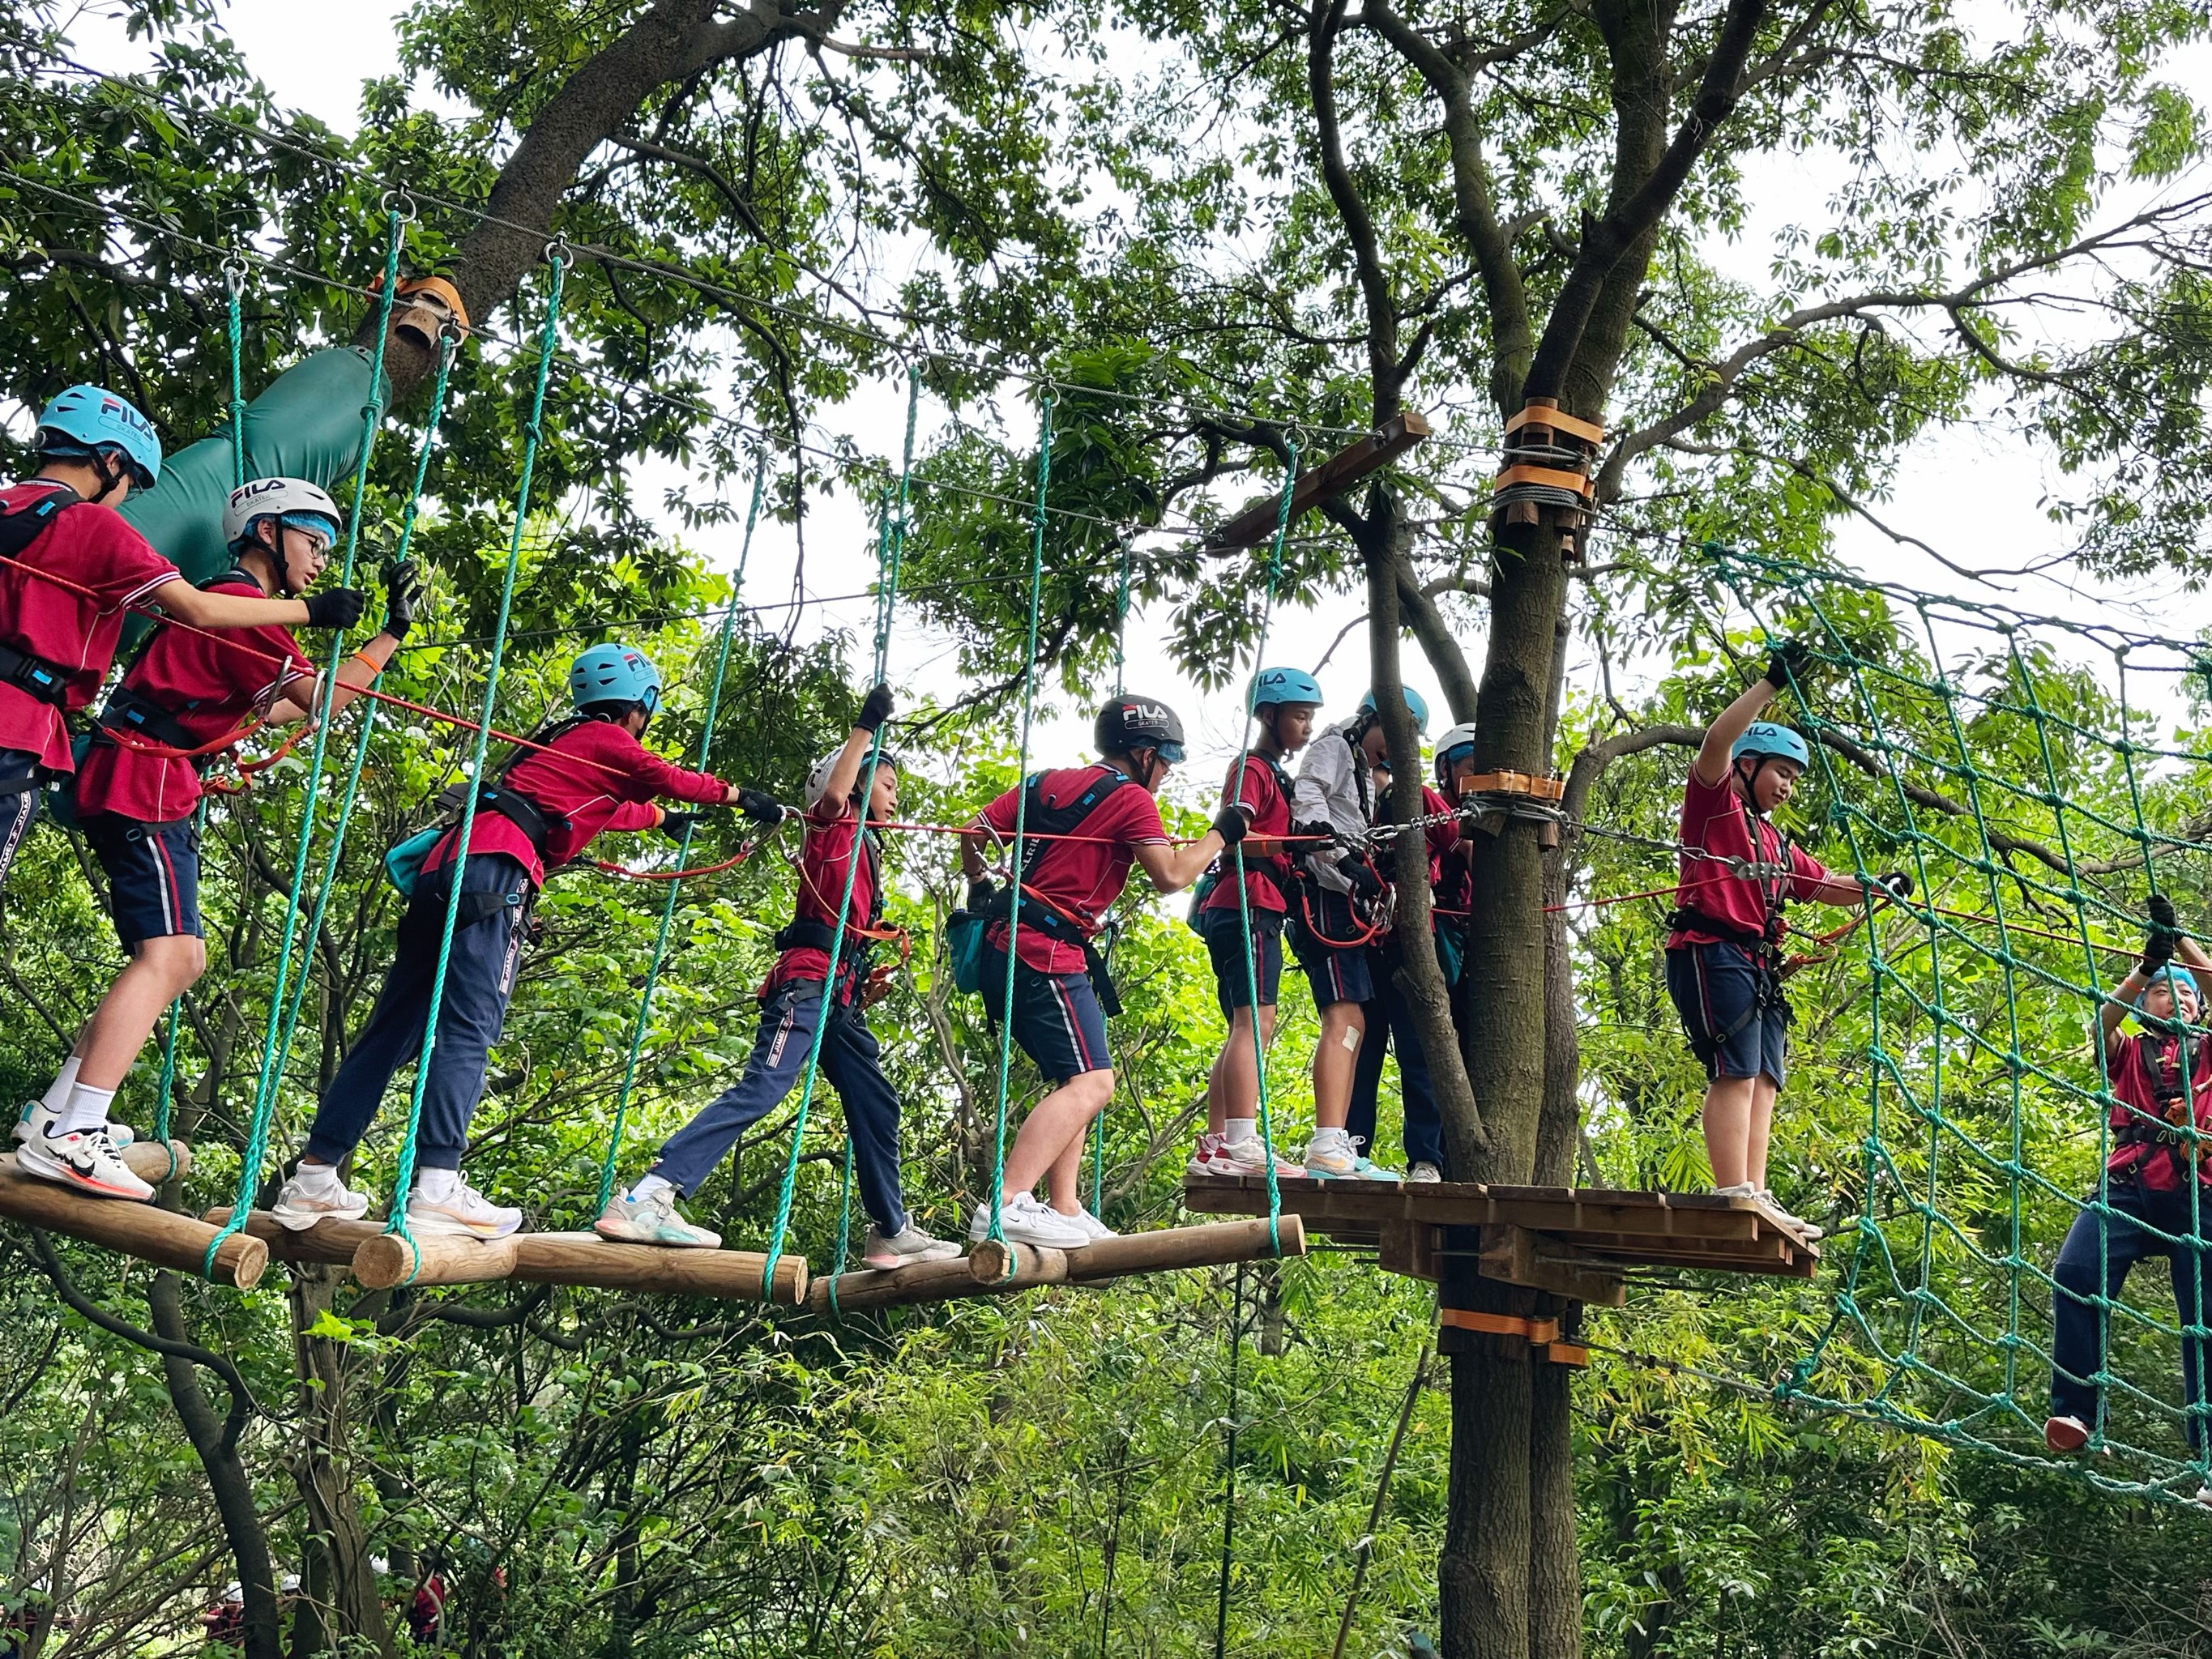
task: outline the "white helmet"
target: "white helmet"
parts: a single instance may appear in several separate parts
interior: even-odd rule
[[[280,1586],[280,1592],[286,1595],[295,1594],[301,1589],[302,1581],[299,1574],[288,1572],[283,1576]]]
[[[242,1602],[243,1599],[242,1584],[238,1581],[231,1581],[225,1587],[222,1599],[225,1603]]]
[[[1462,722],[1449,728],[1437,738],[1433,750],[1433,767],[1439,786],[1448,786],[1450,779],[1451,763],[1459,754],[1471,750],[1476,738],[1477,728],[1474,722]]]
[[[810,810],[818,805],[826,792],[830,775],[842,751],[842,747],[823,756],[810,771],[804,787],[804,805]],[[889,768],[895,771],[899,769],[896,758],[888,750],[881,750],[878,758],[878,768]],[[868,775],[867,763],[864,757],[859,778],[865,779]]]
[[[320,529],[334,542],[343,521],[337,504],[324,489],[307,480],[289,477],[266,477],[250,481],[229,492],[222,528],[226,544],[234,550],[246,538],[254,521],[270,514],[279,516],[285,523]]]

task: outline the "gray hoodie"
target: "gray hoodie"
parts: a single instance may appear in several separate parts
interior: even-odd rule
[[[1295,785],[1292,806],[1296,823],[1324,823],[1340,835],[1354,840],[1365,836],[1370,826],[1374,795],[1366,757],[1352,736],[1361,722],[1358,717],[1327,729],[1309,745]],[[1349,893],[1350,884],[1336,866],[1340,853],[1333,848],[1306,854],[1306,867],[1325,890]]]

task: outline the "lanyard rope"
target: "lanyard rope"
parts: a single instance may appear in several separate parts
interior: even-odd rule
[[[277,1094],[280,1026],[296,938],[307,864],[313,835],[331,693],[345,650],[344,629],[335,630],[314,719],[315,737],[309,764],[276,972],[263,1040],[262,1060],[231,1215],[209,1245],[203,1263],[203,1275],[212,1277],[216,1251],[226,1238],[245,1226],[258,1188]],[[376,344],[372,360],[339,586],[348,585],[353,574],[360,523],[375,437],[383,411],[385,348],[406,222],[396,205],[388,211],[386,271],[378,312]],[[299,968],[303,979],[311,963],[303,958]]]
[[[641,1048],[648,1030],[651,1011],[678,905],[683,866],[689,856],[694,829],[688,822],[679,843],[678,878],[671,878],[635,1018],[619,1088],[614,1118],[604,1158],[594,1214],[605,1210],[611,1198],[617,1173],[617,1163]],[[764,454],[757,462],[740,551],[720,630],[716,665],[702,715],[696,769],[704,772],[708,766],[714,728],[728,666],[750,547],[763,496],[767,465]]]
[[[568,261],[564,249],[556,244],[547,251],[550,277],[532,405],[524,442],[508,552],[469,775],[469,784],[452,864],[438,951],[405,1129],[400,1144],[386,1231],[410,1239],[406,1221],[407,1198],[412,1182],[423,1100],[434,1057],[455,929],[487,757],[490,725],[501,672],[537,457],[542,436],[545,393],[559,333],[559,310]]]
[[[1115,610],[1115,696],[1119,698],[1125,691],[1126,647],[1126,625],[1130,603],[1132,549],[1129,540],[1124,540],[1121,556]],[[1091,1209],[1094,1217],[1102,1213],[1107,1111],[1102,1110],[1093,1121],[1091,1158],[1092,1188]]]

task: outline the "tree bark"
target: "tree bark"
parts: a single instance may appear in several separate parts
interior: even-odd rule
[[[1451,1362],[1452,1447],[1444,1544],[1439,1566],[1441,1643],[1446,1659],[1530,1659],[1531,1518],[1530,1364],[1486,1351],[1455,1353]]]
[[[341,1644],[349,1649],[364,1642],[387,1659],[396,1651],[379,1592],[348,1455],[347,1417],[351,1398],[345,1345],[306,1334],[333,1303],[337,1269],[294,1269],[291,1304],[303,1441],[294,1459],[294,1472],[311,1526],[330,1571],[330,1601]]]

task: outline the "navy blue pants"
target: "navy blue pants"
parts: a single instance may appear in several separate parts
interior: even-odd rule
[[[2087,1299],[2100,1295],[2118,1301],[2132,1266],[2148,1256],[2166,1255],[2179,1327],[2185,1330],[2212,1318],[2212,1282],[2202,1285],[2206,1304],[2201,1315],[2197,1298],[2209,1247],[2204,1243],[2171,1244],[2137,1224],[2138,1219],[2177,1239],[2188,1239],[2195,1231],[2187,1188],[2167,1193],[2147,1192],[2133,1181],[2116,1182],[2109,1188],[2110,1218],[2086,1208],[2075,1218],[2055,1267],[2053,1375],[2051,1394],[2051,1415],[2070,1415],[2094,1426],[2100,1390],[2087,1380],[2103,1365],[2100,1310]],[[2185,1337],[2180,1344],[2184,1399],[2192,1405],[2203,1402],[2204,1340]],[[2205,1425],[2201,1414],[2189,1419],[2189,1444],[2200,1454],[2204,1449]],[[2203,1229],[2212,1234],[2212,1190],[2201,1199]],[[2105,1234],[2102,1285],[2100,1281],[2100,1232]],[[2131,1322],[2118,1315],[2114,1327]]]
[[[13,862],[40,810],[43,792],[38,755],[24,750],[0,748],[0,786],[9,786],[9,793],[0,796],[0,884],[3,884]]]
[[[1346,1126],[1346,1133],[1371,1146],[1376,1121],[1379,1085],[1386,1052],[1396,1052],[1404,1116],[1402,1140],[1407,1163],[1428,1162],[1445,1170],[1441,1115],[1435,1103],[1426,1063],[1410,1006],[1394,981],[1395,958],[1378,950],[1372,952],[1369,972],[1375,994],[1362,1004],[1365,1030],[1357,1058]]]
[[[763,1002],[753,1050],[738,1080],[708,1104],[665,1144],[652,1170],[688,1197],[705,1180],[746,1128],[779,1105],[800,1080],[823,1007],[822,982],[817,979],[787,981]],[[899,1146],[900,1102],[879,1066],[880,1048],[861,1011],[844,1004],[834,1009],[822,1038],[818,1072],[839,1094],[853,1146],[855,1173],[863,1206],[880,1232],[890,1237],[905,1225]]]
[[[416,1142],[417,1168],[459,1169],[469,1123],[480,1098],[489,1048],[498,1039],[515,981],[532,886],[522,865],[508,855],[487,854],[467,860],[462,882],[464,909],[457,920]],[[337,1164],[354,1150],[368,1127],[396,1071],[420,1055],[449,885],[441,876],[422,880],[399,928],[399,947],[371,1016],[320,1100],[306,1152],[318,1161]],[[471,909],[486,913],[470,921]]]

